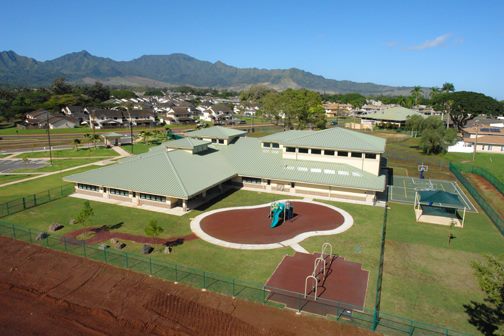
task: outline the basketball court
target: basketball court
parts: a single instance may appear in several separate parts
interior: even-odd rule
[[[437,190],[449,192],[458,195],[460,199],[469,212],[477,212],[475,207],[468,198],[455,181],[439,180],[426,178],[422,179],[418,178],[403,176],[393,176],[389,182],[388,189],[388,201],[393,202],[411,204],[415,204],[415,196],[417,191],[429,190],[433,191]]]

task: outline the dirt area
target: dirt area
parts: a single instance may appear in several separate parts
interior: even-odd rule
[[[373,335],[369,331],[311,316],[296,316],[294,312],[243,301],[166,282],[140,274],[116,268],[82,258],[0,237],[0,304],[3,312],[0,316],[0,335],[7,335],[160,335],[360,335]]]
[[[474,187],[478,190],[485,199],[492,207],[495,210],[504,218],[504,195],[499,192],[492,184],[483,177],[476,174],[464,174],[469,180]]]
[[[271,228],[270,207],[266,206],[258,208],[248,209],[239,209],[220,212],[210,215],[202,219],[200,224],[203,231],[216,238],[229,242],[245,244],[267,244],[280,242],[294,237],[301,233],[309,231],[330,230],[337,228],[344,222],[343,216],[338,212],[328,207],[316,204],[305,202],[291,202],[294,209],[294,217],[282,223],[275,228]]]
[[[138,243],[155,244],[170,245],[176,242],[178,243],[191,240],[198,239],[197,235],[191,234],[181,237],[169,238],[149,237],[118,232],[100,228],[83,228],[71,232],[64,235],[68,242],[72,242],[79,243],[76,237],[85,233],[95,233],[92,237],[86,240],[86,244],[95,244],[114,239],[133,241]]]

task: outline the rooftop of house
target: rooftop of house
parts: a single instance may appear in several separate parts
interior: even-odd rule
[[[197,147],[206,146],[207,146],[212,143],[207,141],[186,137],[188,138],[183,138],[166,142],[162,144],[167,148],[174,149],[192,150]]]
[[[362,116],[362,118],[367,119],[379,120],[392,121],[396,121],[405,122],[408,117],[415,115],[421,116],[423,117],[424,115],[414,110],[406,108],[399,106],[389,108],[369,114]]]

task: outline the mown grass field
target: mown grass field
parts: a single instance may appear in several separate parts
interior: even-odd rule
[[[74,149],[56,150],[52,151],[52,158],[70,158],[93,157],[113,157],[118,155],[113,149],[107,148],[99,147],[97,148],[84,148]],[[28,152],[17,155],[16,158],[48,158],[50,154],[49,151],[39,151],[37,152]]]
[[[454,329],[474,333],[478,331],[467,322],[468,317],[464,310],[463,304],[469,304],[471,300],[481,301],[484,297],[471,268],[471,262],[483,260],[483,256],[487,254],[504,257],[504,239],[484,213],[467,213],[465,228],[453,228],[454,239],[447,243],[451,228],[440,225],[417,223],[414,218],[412,206],[391,203],[388,215],[384,270],[382,305],[384,311],[406,316],[415,320],[450,326]]]
[[[33,172],[37,173],[42,172],[53,172],[62,170],[91,163],[103,160],[103,158],[84,158],[80,159],[78,158],[76,159],[54,159],[52,165],[48,165],[44,167],[34,169],[30,168],[23,168],[14,170],[13,173],[28,173]]]

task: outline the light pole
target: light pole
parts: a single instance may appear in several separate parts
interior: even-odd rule
[[[132,120],[131,115],[128,107],[125,107],[128,114],[130,130],[130,134],[131,148],[131,154],[134,154],[134,144],[133,137]]]
[[[476,135],[474,148],[473,153],[472,161],[473,161],[474,163],[476,154],[478,142],[479,128],[479,121],[476,121]]]
[[[49,151],[50,159],[50,163],[51,167],[53,165],[52,154],[51,138],[50,135],[49,118],[49,113],[50,112],[46,111],[46,123],[47,131],[48,141]]]

